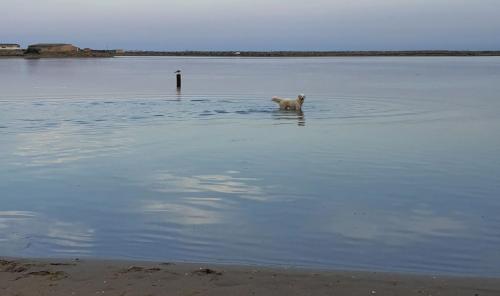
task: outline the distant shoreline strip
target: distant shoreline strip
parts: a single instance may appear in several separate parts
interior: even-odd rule
[[[237,52],[233,51],[125,51],[115,55],[118,56],[185,56],[218,57],[290,57],[359,57],[388,56],[460,56],[500,56],[500,51],[459,51],[437,50],[424,50],[422,51],[241,51]]]
[[[500,51],[463,51],[441,50],[402,51],[122,51],[118,52],[110,51],[101,51],[95,50],[90,52],[86,52],[69,54],[60,53],[54,54],[34,54],[26,53],[21,50],[0,52],[0,57],[44,58],[84,58],[105,57],[128,56],[166,56],[189,57],[455,57],[492,56],[500,56]]]

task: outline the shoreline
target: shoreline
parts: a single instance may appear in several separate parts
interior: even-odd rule
[[[272,57],[276,58],[283,57],[375,57],[487,57],[500,56],[500,51],[466,51],[444,50],[397,51],[125,51],[121,52],[103,51],[95,50],[95,51],[72,54],[56,53],[58,54],[32,54],[20,52],[16,52],[11,54],[7,52],[0,52],[0,58],[20,58],[33,59],[56,58],[101,58],[124,57],[156,57],[160,56],[177,57]]]
[[[121,53],[117,53],[116,56],[181,56],[204,57],[428,57],[435,56],[439,57],[452,56],[500,56],[500,51],[465,51],[443,50],[420,50],[418,51],[125,51]]]
[[[7,295],[183,295],[354,295],[472,295],[500,295],[500,278],[417,275],[395,273],[351,271],[329,271],[308,269],[221,265],[215,264],[155,262],[85,259],[30,259],[0,258],[0,295]]]

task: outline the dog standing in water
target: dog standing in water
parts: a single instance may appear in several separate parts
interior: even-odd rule
[[[281,110],[295,110],[300,111],[305,99],[305,95],[303,94],[299,94],[301,95],[298,95],[297,99],[286,99],[274,96],[271,100],[279,104]]]

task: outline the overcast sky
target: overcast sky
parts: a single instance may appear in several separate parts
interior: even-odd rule
[[[500,49],[500,0],[268,0],[24,0],[20,1],[0,0],[0,43],[20,43],[23,47],[30,43],[43,42],[62,42],[73,43],[80,47],[164,50],[390,50],[413,49]]]

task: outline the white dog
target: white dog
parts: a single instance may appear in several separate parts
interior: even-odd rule
[[[271,100],[279,104],[281,110],[295,110],[300,111],[305,99],[305,95],[303,94],[299,94],[301,95],[298,95],[297,99],[286,99],[274,96]]]

